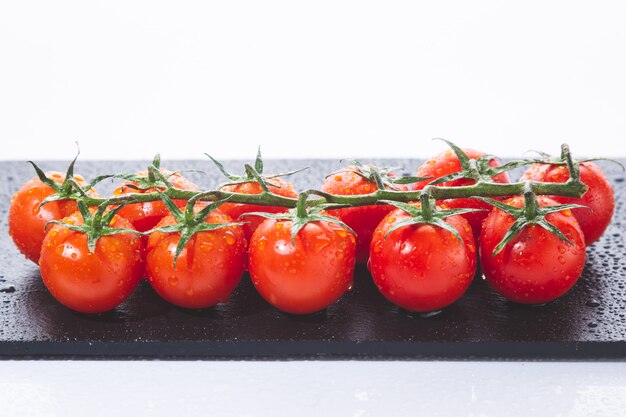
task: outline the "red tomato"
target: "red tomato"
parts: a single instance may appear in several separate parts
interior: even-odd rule
[[[170,213],[162,201],[145,202],[125,205],[118,213],[121,217],[128,219],[137,231],[144,232],[154,228],[159,221]],[[199,191],[199,187],[178,173],[173,174],[169,171],[161,169],[160,172],[165,175],[175,188],[191,191]],[[123,194],[135,193],[142,194],[154,192],[156,189],[152,188],[141,190],[128,186],[137,184],[132,181],[126,181],[113,192],[116,197]],[[173,200],[178,207],[184,207],[188,201],[185,200]],[[148,176],[147,171],[141,171],[136,175],[144,177]]]
[[[33,178],[23,185],[12,198],[9,213],[9,233],[18,249],[30,260],[36,263],[39,261],[42,243],[45,236],[45,225],[52,220],[59,220],[76,212],[78,208],[74,200],[62,200],[49,202],[40,207],[42,201],[56,192],[38,178]],[[60,184],[65,181],[65,174],[52,171],[45,173],[47,177]],[[75,180],[82,186],[88,185],[80,175],[74,175]],[[87,192],[93,196],[97,195],[92,189]]]
[[[338,218],[351,228],[356,234],[356,262],[363,263],[367,262],[369,255],[369,248],[373,233],[376,228],[385,215],[394,209],[391,205],[372,205],[366,206],[352,207],[332,210],[328,210],[328,213]],[[374,193],[377,189],[376,184],[364,178],[356,173],[357,168],[354,166],[349,166],[343,170],[327,177],[321,187],[321,191],[332,194],[339,195],[360,195]],[[405,190],[408,188],[402,185],[395,186],[400,190]]]
[[[307,223],[296,236],[293,245],[291,238],[292,221],[288,220],[267,219],[257,229],[253,235],[249,248],[249,269],[252,280],[260,295],[271,304],[282,311],[295,314],[307,314],[322,310],[339,299],[352,286],[355,257],[355,237],[341,226],[325,221]]]
[[[249,216],[239,219],[242,214],[253,212],[278,213],[283,213],[287,211],[285,207],[264,206],[249,204],[225,203],[219,209],[235,220],[242,220],[246,222],[244,228],[246,240],[250,240],[252,235],[256,229],[265,219],[259,216]],[[273,185],[268,184],[269,191],[273,194],[285,197],[293,198],[297,198],[298,195],[292,184],[278,177],[266,180]],[[248,182],[225,186],[220,190],[228,192],[254,195],[262,192],[261,186],[255,181]]]
[[[515,220],[512,216],[499,209],[494,209],[485,220],[480,238],[480,258],[484,274],[487,280],[496,291],[508,299],[522,304],[540,304],[556,299],[565,293],[575,284],[582,272],[586,255],[584,237],[576,219],[570,210],[548,214],[545,219],[560,230],[574,245],[570,245],[537,224],[526,227],[496,255],[492,256],[494,250]],[[518,196],[505,200],[506,204],[516,207],[523,207],[523,198]],[[558,203],[546,197],[537,197],[540,206],[550,206]]]
[[[87,313],[99,313],[113,309],[127,299],[138,284],[143,274],[143,243],[139,236],[129,233],[102,236],[97,242],[94,253],[90,252],[87,245],[87,236],[81,232],[70,230],[58,224],[53,226],[46,236],[43,243],[40,264],[41,275],[44,283],[52,295],[62,304],[76,311]],[[133,226],[125,219],[115,215],[109,226],[129,229]],[[62,220],[65,224],[83,225],[83,218],[76,213]]]
[[[419,312],[426,312],[438,310],[449,305],[461,297],[469,286],[475,274],[476,266],[476,250],[471,228],[466,220],[460,215],[447,217],[444,221],[456,229],[461,237],[462,242],[449,231],[443,228],[428,224],[411,225],[397,229],[387,235],[388,230],[398,223],[410,217],[404,210],[397,209],[387,215],[375,230],[371,245],[369,268],[375,283],[382,294],[391,302],[407,310]]]
[[[420,166],[417,171],[417,177],[430,177],[430,179],[416,183],[414,190],[421,190],[430,182],[447,175],[461,171],[461,165],[455,153],[451,149],[437,155]],[[479,236],[483,221],[486,217],[491,208],[489,204],[476,199],[466,198],[459,198],[457,199],[448,199],[440,202],[441,208],[453,209],[460,208],[472,208],[486,210],[483,212],[474,212],[461,215],[469,222],[472,228],[475,239]],[[444,187],[473,185],[476,181],[468,179],[459,179],[436,185]],[[464,153],[471,159],[478,159],[486,153],[470,149],[463,149]],[[498,183],[510,183],[508,175],[505,171],[491,178]],[[500,165],[497,160],[492,159],[488,166],[495,167]]]
[[[185,246],[174,266],[174,257],[181,233],[169,233],[155,232],[150,234],[146,252],[146,270],[149,282],[158,294],[166,300],[175,305],[188,308],[205,308],[226,301],[239,282],[244,271],[247,246],[241,226],[231,226],[208,231],[202,231],[194,234]],[[230,217],[218,211],[212,211],[205,220],[207,223],[222,224],[233,222]],[[162,219],[156,227],[163,227],[177,223],[172,215]]]
[[[613,189],[601,169],[594,162],[584,162],[579,164],[580,178],[589,188],[582,198],[571,198],[559,196],[551,196],[552,199],[562,204],[579,204],[589,207],[589,209],[583,208],[574,209],[573,212],[584,234],[586,244],[590,245],[599,239],[609,225],[614,211],[615,203]],[[523,175],[521,180],[528,180],[560,183],[569,180],[569,172],[566,166],[560,165],[534,164]]]

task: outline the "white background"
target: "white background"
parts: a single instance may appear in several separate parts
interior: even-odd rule
[[[506,157],[537,148],[556,153],[562,140],[571,143],[576,154],[588,156],[610,152],[626,156],[624,145],[610,151],[610,145],[626,137],[626,3],[622,1],[432,1],[202,1],[5,1],[0,2],[0,141],[12,145],[2,149],[1,159],[68,159],[73,155],[75,139],[82,144],[83,159],[150,158],[159,150],[165,158],[200,158],[205,151],[223,158],[250,157],[260,143],[268,157],[426,157],[444,146],[429,139],[441,137]]]
[[[159,150],[165,158],[199,158],[208,151],[220,158],[252,158],[259,143],[268,157],[425,157],[444,148],[431,137],[447,137],[463,145],[506,156],[518,155],[529,148],[556,152],[560,143],[567,140],[578,155],[625,156],[626,124],[626,2],[528,1],[523,2],[473,1],[404,2],[396,1],[223,1],[219,2],[101,1],[0,1],[0,159],[70,159],[77,139],[86,159],[146,159]],[[626,410],[626,365],[619,363],[273,362],[0,362],[0,401],[3,415],[219,415],[373,415],[562,416],[618,415]]]

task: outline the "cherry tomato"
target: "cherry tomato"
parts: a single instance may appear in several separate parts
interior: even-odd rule
[[[421,190],[430,182],[444,176],[461,171],[461,165],[455,153],[451,149],[437,155],[420,166],[417,171],[417,177],[430,177],[430,179],[416,183],[414,187],[415,190]],[[447,199],[440,202],[441,208],[453,209],[460,208],[472,208],[486,210],[483,212],[474,212],[462,215],[469,223],[474,233],[474,237],[478,238],[483,222],[491,208],[489,204],[476,199],[466,198],[459,198],[457,199]],[[472,185],[476,181],[464,178],[438,184],[437,186],[447,187]],[[486,153],[470,149],[462,149],[470,159],[478,159]],[[504,172],[492,177],[493,181],[500,183],[510,183],[508,173]],[[492,168],[500,165],[496,159],[492,159],[489,164]]]
[[[366,263],[369,257],[369,248],[373,233],[376,228],[385,215],[394,209],[391,205],[376,205],[352,207],[332,210],[328,210],[328,213],[338,218],[355,231],[357,243],[356,250],[356,262],[362,263]],[[377,189],[376,184],[364,178],[356,173],[357,168],[353,166],[349,166],[343,170],[327,177],[321,187],[321,191],[332,194],[339,195],[360,195],[374,193]],[[397,185],[396,188],[400,190],[406,190],[407,186]]]
[[[339,299],[352,286],[355,257],[355,237],[341,226],[327,221],[309,222],[301,228],[292,244],[291,235],[292,222],[288,220],[267,219],[257,229],[253,235],[249,248],[249,270],[254,285],[263,298],[278,309],[292,314],[307,314],[322,310]]]
[[[561,296],[575,284],[582,272],[586,258],[584,235],[570,209],[546,215],[546,220],[560,230],[573,244],[569,244],[539,225],[528,225],[496,255],[492,256],[493,250],[499,243],[515,220],[512,216],[499,209],[493,209],[485,220],[479,242],[481,263],[486,279],[496,291],[511,301],[526,304],[539,304],[548,302]],[[506,204],[516,207],[523,207],[523,197],[517,196],[506,200]],[[540,206],[550,206],[558,203],[546,197],[536,197]]]
[[[144,271],[143,253],[144,247],[141,238],[135,234],[125,233],[103,236],[97,241],[95,250],[92,254],[87,247],[87,236],[82,232],[70,230],[57,224],[50,229],[43,242],[40,263],[40,269],[44,284],[50,292],[60,303],[76,311],[87,313],[99,313],[113,309],[128,298],[140,281]],[[132,225],[125,219],[115,215],[109,226],[116,228],[132,229]],[[76,213],[62,220],[65,224],[83,225],[83,218]]]
[[[128,219],[137,231],[144,232],[154,228],[159,221],[169,214],[169,212],[161,200],[155,201],[129,204],[122,208],[118,213],[121,217]],[[182,190],[195,191],[199,191],[199,187],[178,173],[173,173],[169,171],[161,169],[160,171],[165,175],[174,187]],[[142,190],[134,188],[130,185],[137,185],[132,181],[126,181],[113,192],[116,197],[123,194],[135,193],[142,194],[154,192],[157,189],[153,188]],[[184,207],[187,200],[173,200],[178,207]],[[148,177],[147,171],[142,171],[136,174],[143,177]]]
[[[463,295],[469,286],[475,274],[476,266],[476,249],[471,227],[461,215],[447,217],[444,221],[453,227],[463,240],[458,239],[454,234],[444,228],[429,224],[417,224],[398,228],[387,235],[388,231],[397,223],[410,217],[405,211],[397,209],[387,215],[375,230],[371,245],[369,266],[373,279],[379,290],[389,301],[407,310],[419,312],[427,312],[441,309],[453,303]]]
[[[580,178],[589,188],[582,198],[571,198],[559,196],[551,196],[552,199],[562,204],[580,204],[590,208],[579,208],[572,211],[584,233],[586,245],[590,245],[600,238],[610,223],[614,211],[615,203],[613,189],[601,169],[594,162],[584,162],[579,164]],[[569,172],[566,166],[560,165],[534,164],[522,175],[522,180],[528,180],[560,183],[569,180]]]
[[[146,253],[146,272],[150,283],[157,293],[166,300],[175,305],[188,308],[205,308],[226,301],[239,282],[244,271],[247,245],[241,226],[232,226],[195,233],[187,243],[174,264],[174,257],[181,233],[170,233],[154,232],[149,235]],[[207,223],[222,224],[233,222],[230,217],[218,211],[212,211],[205,220]],[[161,220],[156,227],[163,227],[177,223],[174,217],[170,215]]]
[[[45,236],[45,225],[52,220],[59,220],[76,212],[78,208],[74,200],[66,200],[52,201],[40,207],[42,201],[56,192],[38,178],[33,178],[26,182],[12,197],[9,213],[9,233],[18,249],[30,260],[36,263],[39,261],[42,243]],[[45,175],[57,183],[62,184],[65,179],[65,174],[59,172],[51,171]],[[82,186],[88,185],[80,175],[75,175],[74,179]],[[87,192],[93,196],[97,195],[92,189]]]
[[[246,216],[245,218],[239,219],[242,214],[253,212],[278,213],[283,213],[287,211],[285,207],[264,206],[249,204],[226,203],[220,207],[220,210],[228,215],[235,220],[244,220],[247,224],[244,225],[245,236],[248,242],[256,229],[265,219],[259,216]],[[291,183],[287,182],[277,176],[276,178],[268,179],[268,189],[273,194],[285,197],[296,198],[299,196]],[[263,192],[261,187],[256,181],[252,181],[242,183],[224,186],[221,190],[229,192],[254,195]]]

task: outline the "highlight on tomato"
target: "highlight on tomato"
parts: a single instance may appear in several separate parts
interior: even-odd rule
[[[146,251],[146,270],[148,281],[157,293],[168,302],[181,307],[198,309],[211,307],[219,303],[226,302],[242,277],[246,260],[246,241],[241,223],[234,223],[230,217],[219,210],[225,199],[211,204],[195,203],[202,194],[198,194],[188,202],[184,212],[179,209],[171,199],[162,193],[163,202],[172,213],[160,221],[156,228],[150,231]]]
[[[259,293],[268,303],[285,312],[295,314],[308,314],[322,310],[335,302],[346,292],[352,288],[356,248],[356,240],[352,230],[336,218],[326,214],[321,206],[307,210],[302,206],[302,196],[298,208],[283,214],[259,213],[267,218],[254,232],[249,247],[249,263],[248,267],[253,284]]]
[[[40,270],[43,282],[53,296],[62,304],[76,311],[86,313],[99,313],[112,310],[128,298],[141,280],[144,269],[143,253],[144,247],[141,238],[126,219],[116,215],[117,209],[105,212],[104,205],[97,210],[88,208],[82,201],[78,201],[79,211],[61,220],[53,220],[54,224],[47,233],[43,242],[40,263]]]
[[[391,302],[406,310],[423,313],[437,311],[455,302],[466,292],[476,272],[476,248],[471,227],[462,215],[471,212],[475,209],[437,209],[426,193],[422,193],[421,203],[413,203],[409,204],[390,201],[386,202],[396,208],[381,221],[374,234],[371,244],[370,257],[368,265],[375,283],[381,294]]]
[[[480,238],[479,251],[484,276],[493,289],[509,300],[524,304],[542,304],[556,299],[573,287],[583,271],[586,255],[586,247],[583,233],[571,210],[582,207],[575,204],[559,204],[548,197],[536,196],[529,190],[523,196],[516,196],[502,202],[485,198],[480,198],[495,207],[486,218]]]

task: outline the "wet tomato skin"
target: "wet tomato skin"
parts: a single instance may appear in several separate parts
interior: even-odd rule
[[[355,259],[356,240],[353,235],[341,226],[325,221],[308,223],[298,232],[293,245],[291,239],[291,221],[283,220],[267,219],[257,229],[252,237],[249,248],[249,270],[254,285],[261,296],[276,308],[291,314],[308,314],[322,310],[338,300],[342,295],[352,287]]]
[[[52,295],[62,304],[76,311],[86,313],[99,313],[108,311],[113,309],[129,297],[140,281],[144,270],[143,252],[144,248],[142,239],[137,235],[125,233],[100,237],[94,252],[90,252],[87,246],[87,237],[84,233],[70,230],[60,225],[54,225],[47,234],[43,242],[40,263],[40,270],[44,283]],[[115,215],[110,226],[132,229],[132,225],[125,219]],[[82,224],[82,217],[77,212],[62,221],[72,224]]]
[[[42,243],[46,234],[44,229],[47,223],[52,220],[59,220],[76,212],[78,208],[74,200],[68,200],[52,201],[40,207],[42,201],[56,192],[38,178],[32,178],[23,185],[12,197],[9,212],[9,233],[20,252],[33,262],[38,263],[40,256]],[[45,175],[57,183],[62,184],[65,179],[65,174],[59,172],[51,171]],[[82,187],[88,185],[80,175],[73,176]],[[87,192],[93,196],[97,195],[92,189]]]
[[[570,210],[550,214],[546,216],[547,221],[557,227],[574,245],[569,244],[540,226],[532,225],[526,227],[496,255],[492,256],[494,250],[514,221],[513,217],[498,209],[494,209],[485,220],[480,239],[479,252],[484,275],[493,289],[511,301],[524,304],[542,304],[553,300],[563,295],[576,283],[583,270],[586,256],[584,236],[575,217]],[[523,198],[518,196],[508,199],[504,203],[518,207],[523,207]],[[538,197],[539,206],[556,205],[555,201],[545,197]]]
[[[207,308],[226,301],[241,279],[245,267],[247,243],[241,226],[232,226],[213,230],[198,232],[190,239],[181,253],[175,266],[173,258],[180,238],[180,233],[172,233],[152,232],[149,237],[146,252],[146,271],[148,280],[157,293],[167,301],[178,306],[188,308]],[[233,222],[230,217],[218,211],[213,211],[207,216],[206,222],[220,224]],[[172,216],[167,216],[158,223],[157,228],[177,223]]]
[[[338,218],[355,231],[357,242],[356,262],[361,263],[366,263],[369,257],[369,249],[373,233],[376,228],[385,215],[394,209],[391,205],[380,204],[379,205],[361,206],[338,209],[332,210],[328,210],[328,213]],[[364,178],[356,173],[357,168],[353,166],[349,166],[338,172],[330,175],[326,178],[321,187],[321,191],[332,194],[339,195],[360,195],[369,194],[377,190],[376,184]],[[402,191],[408,188],[402,184],[395,187]]]
[[[123,207],[118,213],[121,217],[128,219],[136,230],[143,232],[147,231],[155,227],[159,221],[170,213],[162,201],[158,200],[156,201],[144,202],[129,204]],[[199,187],[180,174],[161,169],[161,172],[166,175],[174,187],[182,190],[193,191],[199,191]],[[131,187],[137,184],[130,181],[126,181],[113,191],[114,196],[118,196],[131,193],[142,194],[150,193],[156,191],[155,187],[142,190]],[[172,200],[180,208],[184,207],[188,201],[185,200]],[[147,177],[148,175],[147,171],[141,171],[136,175]]]
[[[451,150],[447,150],[435,156],[431,159],[427,161],[418,168],[416,175],[420,177],[429,177],[429,179],[415,184],[414,189],[421,190],[430,182],[439,178],[462,170],[461,165],[455,153]],[[462,215],[469,223],[473,230],[475,239],[479,236],[483,221],[486,217],[491,208],[489,204],[476,199],[468,198],[458,198],[456,199],[447,199],[439,202],[441,208],[453,209],[460,208],[474,208],[484,210],[480,212],[467,213]],[[442,187],[463,186],[472,185],[476,181],[463,178],[436,185]],[[462,149],[470,159],[477,159],[485,155],[485,153],[471,149]],[[505,172],[497,175],[492,178],[496,183],[510,183],[508,174]],[[495,158],[489,161],[489,166],[494,167],[501,165]]]
[[[592,161],[579,163],[580,180],[590,188],[581,198],[574,198],[559,196],[549,196],[560,204],[579,204],[589,207],[585,208],[573,209],[572,211],[584,233],[586,244],[590,245],[600,238],[610,223],[615,207],[615,201],[613,189],[602,170]],[[561,183],[569,180],[569,172],[565,165],[533,164],[523,175],[521,180],[532,180],[536,181]]]
[[[476,249],[471,227],[462,216],[451,216],[444,220],[456,229],[462,240],[457,239],[450,231],[428,224],[411,225],[397,229],[387,235],[388,230],[398,222],[407,219],[409,215],[401,210],[395,210],[386,216],[375,231],[371,244],[369,266],[374,281],[380,292],[391,302],[409,311],[426,312],[439,310],[453,303],[463,295],[471,283],[476,271]]]
[[[276,213],[283,213],[287,211],[287,208],[274,206],[263,206],[251,204],[225,203],[219,209],[236,221],[243,221],[247,223],[244,226],[246,240],[249,242],[255,230],[266,218],[259,216],[251,216],[239,217],[245,213],[255,212]],[[299,197],[293,185],[281,178],[272,178],[268,180],[268,189],[273,194],[285,197],[294,198]],[[229,185],[222,187],[222,191],[253,195],[262,193],[262,187],[255,181]]]

